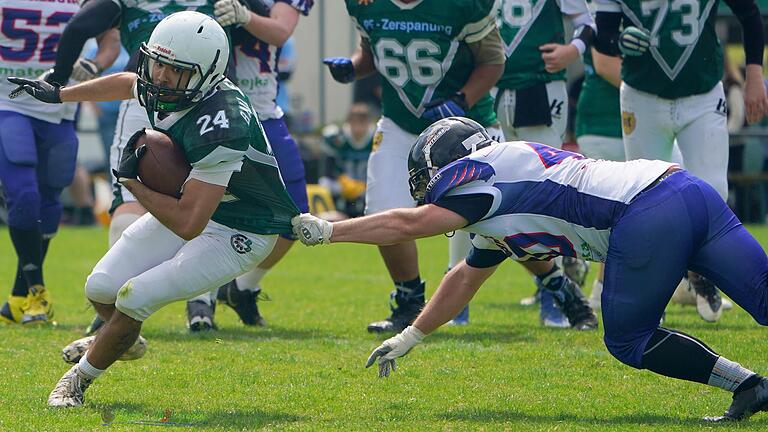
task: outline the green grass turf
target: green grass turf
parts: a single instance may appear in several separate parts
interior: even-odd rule
[[[705,386],[668,379],[624,366],[610,356],[602,344],[602,331],[585,333],[541,328],[536,309],[520,307],[517,301],[533,292],[533,284],[519,266],[507,262],[479,293],[472,305],[470,327],[441,329],[400,362],[400,366],[390,379],[378,379],[374,370],[361,367],[368,355],[384,338],[365,333],[367,322],[385,317],[390,284],[375,248],[367,246],[297,247],[263,282],[273,301],[260,304],[271,326],[265,329],[243,328],[232,311],[221,305],[217,317],[220,331],[204,335],[187,334],[183,303],[170,305],[148,320],[142,333],[150,340],[147,356],[136,362],[119,362],[90,388],[84,409],[55,410],[46,407],[47,394],[68,367],[58,358],[61,347],[80,336],[94,313],[86,305],[82,289],[84,279],[106,247],[106,230],[64,228],[53,243],[46,265],[46,279],[55,301],[57,327],[42,328],[0,327],[0,431],[71,431],[102,429],[102,414],[115,417],[108,430],[166,430],[183,426],[155,426],[169,409],[169,420],[195,430],[590,430],[682,430],[723,429],[700,422],[701,416],[721,413],[731,401],[727,392]],[[665,325],[696,335],[726,356],[756,370],[766,372],[765,333],[742,309],[726,312],[718,324],[705,324],[691,307],[670,306]],[[445,238],[435,238],[420,242],[422,272],[431,293],[441,276],[448,258]],[[16,262],[6,230],[0,230],[0,280],[3,293],[8,292]],[[736,427],[746,430],[766,430],[768,414]],[[768,229],[753,227],[753,231],[766,245]]]

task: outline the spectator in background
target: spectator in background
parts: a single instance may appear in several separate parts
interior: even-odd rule
[[[364,103],[356,103],[351,108],[346,121],[341,127],[333,124],[326,126],[323,131],[324,140],[334,152],[332,174],[334,178],[324,177],[320,179],[321,184],[331,191],[338,209],[350,217],[357,217],[363,215],[365,204],[365,194],[368,158],[371,153],[375,128],[370,106]]]

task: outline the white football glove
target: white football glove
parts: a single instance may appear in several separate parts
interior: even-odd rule
[[[370,354],[365,366],[366,368],[371,367],[378,357],[379,371],[379,377],[388,377],[391,371],[396,371],[396,358],[405,356],[413,347],[421,342],[425,335],[417,328],[413,326],[409,326],[397,335],[385,341]]]
[[[223,27],[234,25],[240,26],[249,22],[250,18],[250,12],[247,7],[237,0],[218,0],[214,5],[214,14],[218,23]]]
[[[303,213],[291,219],[293,228],[293,232],[304,245],[313,246],[320,244],[329,244],[333,230],[333,224],[330,222],[307,213]]]
[[[73,67],[72,72],[70,78],[76,81],[81,82],[87,81],[95,78],[99,76],[102,71],[100,67],[96,63],[91,60],[83,58],[79,58]]]

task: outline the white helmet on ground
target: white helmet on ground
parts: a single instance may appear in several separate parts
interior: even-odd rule
[[[152,118],[155,111],[170,112],[183,110],[202,100],[213,88],[225,78],[225,71],[229,57],[229,41],[223,28],[211,17],[194,11],[183,11],[171,14],[158,23],[147,42],[141,45],[138,69],[137,92],[140,103],[145,107]],[[169,66],[178,71],[188,71],[192,74],[187,84],[183,84],[181,77],[173,88],[153,83],[152,77],[155,61]],[[185,78],[189,73],[180,75]]]

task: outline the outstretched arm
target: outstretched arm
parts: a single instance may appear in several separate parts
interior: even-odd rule
[[[482,285],[497,269],[498,265],[486,268],[475,268],[463,261],[445,275],[437,290],[414,322],[413,325],[426,335],[431,333],[439,327],[454,318],[469,302]]]
[[[69,87],[62,87],[60,91],[61,102],[106,101],[123,100],[133,98],[133,88],[136,82],[137,74],[130,72],[123,72],[99,78]]]
[[[341,221],[333,224],[333,233],[330,242],[347,242],[364,243],[381,245],[396,244],[411,240],[442,234],[460,229],[467,225],[468,221],[461,216],[447,209],[432,204],[415,208],[403,209],[395,209],[373,215]]]

